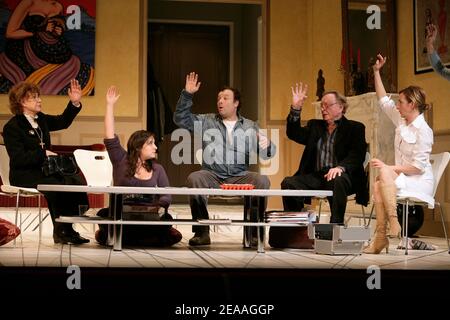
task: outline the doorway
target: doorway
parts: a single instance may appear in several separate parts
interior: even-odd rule
[[[223,85],[230,85],[240,89],[243,100],[242,115],[256,121],[263,112],[261,97],[265,94],[261,59],[262,43],[261,24],[262,4],[219,3],[207,2],[209,3],[149,0],[148,45],[148,64],[153,66],[156,79],[165,95],[171,112],[175,110],[176,102],[185,83],[186,74],[193,71],[199,74],[199,78],[202,83],[199,91],[195,94],[193,112],[197,114],[216,112],[216,97],[219,90]],[[170,156],[172,149],[178,142],[170,142],[170,134],[164,136],[164,140],[160,143],[158,161],[166,168],[171,186],[184,186],[189,173],[201,169],[199,164],[173,164]]]

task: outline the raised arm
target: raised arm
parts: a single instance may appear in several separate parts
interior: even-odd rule
[[[300,84],[296,83],[295,87],[291,87],[292,95],[292,108],[296,109],[297,110],[301,110],[303,106],[304,102],[307,98],[307,94],[308,86],[307,84],[303,85],[304,84],[300,82]]]
[[[183,89],[181,93],[178,101],[176,107],[173,117],[174,123],[180,127],[186,129],[190,131],[194,131],[194,122],[198,120],[198,115],[192,113],[193,96],[199,89],[201,84],[198,80],[198,75],[194,72],[190,72],[186,77],[186,81],[184,91]]]
[[[72,79],[70,82],[70,87],[68,91],[68,95],[71,102],[75,107],[80,107],[81,103],[82,94],[82,90],[78,80]]]
[[[119,98],[120,96],[118,89],[114,86],[110,86],[107,91],[106,98],[106,106],[104,123],[105,131],[105,138],[108,139],[113,139],[114,137],[115,132],[114,119],[114,108],[115,104]]]
[[[435,51],[434,46],[435,41],[437,36],[437,29],[435,25],[433,24],[426,26],[427,35],[426,33],[426,39],[427,53],[430,55]]]
[[[380,71],[380,70],[386,62],[387,57],[384,57],[380,54],[378,54],[376,63],[373,66],[374,76],[375,88],[378,99],[380,99],[386,96],[387,95],[381,78]]]
[[[448,80],[450,80],[450,69],[444,66],[439,56],[434,47],[434,45],[437,35],[437,27],[434,25],[428,25],[427,28],[426,44],[427,44],[428,59],[429,59],[431,65],[436,72],[443,77]]]

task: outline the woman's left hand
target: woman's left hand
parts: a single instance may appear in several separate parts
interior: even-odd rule
[[[72,79],[70,83],[70,87],[68,93],[69,97],[71,101],[74,106],[79,107],[82,95],[82,91],[78,81],[74,79]]]

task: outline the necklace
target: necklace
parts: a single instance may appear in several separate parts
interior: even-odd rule
[[[36,128],[33,127],[33,129],[36,133],[40,141],[39,145],[40,145],[42,149],[45,149],[45,143],[43,141],[43,133],[39,126]]]

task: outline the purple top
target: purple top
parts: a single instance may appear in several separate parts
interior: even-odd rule
[[[147,187],[168,187],[169,183],[168,178],[164,169],[160,164],[153,162],[152,167],[153,173],[151,178],[147,180],[138,179],[133,176],[131,177],[127,176],[128,163],[127,156],[127,151],[121,146],[120,141],[117,135],[112,139],[104,139],[104,143],[108,152],[111,161],[113,165],[113,180],[115,186]],[[172,199],[171,195],[161,195],[157,196],[158,201],[158,205],[165,208],[168,208]]]

